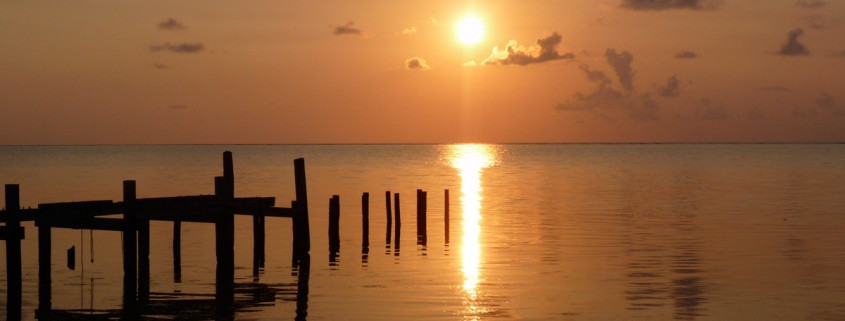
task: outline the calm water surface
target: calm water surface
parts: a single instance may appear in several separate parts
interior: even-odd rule
[[[213,177],[222,174],[222,151],[234,151],[237,196],[272,196],[284,207],[294,198],[292,159],[306,157],[312,241],[307,320],[845,320],[845,171],[845,145],[483,145],[239,146],[138,146],[0,147],[0,183],[20,183],[22,207],[41,203],[122,198],[122,180],[137,180],[138,197],[213,194]],[[121,308],[121,235],[116,232],[58,229],[53,232],[53,308],[94,314]],[[236,282],[243,288],[238,297],[251,303],[236,310],[236,320],[292,320],[296,314],[296,276],[292,276],[290,220],[267,218],[267,261],[257,278],[253,276],[251,217],[236,218]],[[213,225],[187,222],[182,225],[182,278],[175,281],[171,256],[172,222],[151,222],[151,290],[160,296],[176,294],[206,300],[214,293],[215,255]],[[27,238],[23,241],[24,319],[33,319],[37,303],[37,237],[32,222],[24,222]],[[401,247],[385,243],[385,194],[387,190],[401,194],[402,218]],[[327,234],[328,200],[333,195],[341,195],[341,253],[334,263],[329,260]],[[428,245],[416,244],[415,190],[428,190]],[[362,248],[361,193],[370,192],[370,237],[367,252]],[[451,192],[448,244],[443,213],[445,188]],[[66,249],[77,248],[77,269],[65,268]],[[5,264],[0,264],[0,283],[5,288]],[[0,309],[5,309],[5,291],[0,291]],[[0,247],[0,262],[5,262],[5,247]]]

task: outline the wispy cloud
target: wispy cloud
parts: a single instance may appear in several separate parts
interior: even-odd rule
[[[172,18],[168,18],[168,19],[161,22],[157,24],[158,29],[169,30],[179,30],[186,29],[186,26],[184,24],[177,20]]]
[[[413,57],[408,59],[405,61],[405,68],[409,70],[429,70],[430,68],[429,66],[423,58],[417,57]]]
[[[796,6],[802,8],[809,8],[807,9],[819,8],[823,7],[827,4],[826,1],[820,0],[797,0],[796,2]]]
[[[535,45],[528,47],[521,46],[514,40],[509,41],[503,50],[498,47],[494,47],[490,56],[481,63],[483,65],[519,65],[521,66],[540,63],[557,60],[574,58],[574,54],[570,53],[561,54],[557,49],[563,38],[556,32],[548,36],[537,40]]]
[[[675,74],[667,79],[666,85],[658,88],[658,94],[662,97],[668,98],[677,97],[680,93],[680,81]]]
[[[819,30],[828,29],[829,27],[827,20],[824,16],[820,15],[809,15],[811,16],[806,16],[802,19],[810,28]]]
[[[170,68],[166,65],[161,63],[154,63],[153,66],[155,68],[161,70],[169,69]]]
[[[335,26],[334,29],[333,34],[336,35],[354,35],[361,36],[363,35],[363,31],[353,26],[354,22],[353,21],[349,21],[349,22],[342,26]]]
[[[402,30],[401,33],[403,35],[413,35],[417,34],[417,28],[412,26],[413,27],[409,27]]]
[[[803,29],[798,28],[789,32],[787,41],[781,48],[778,52],[780,55],[791,56],[806,56],[810,54],[809,50],[799,41],[799,37],[804,33]]]
[[[619,6],[621,8],[632,10],[651,10],[653,11],[679,9],[699,10],[708,9],[715,9],[719,7],[719,2],[715,0],[623,0]]]
[[[818,107],[823,111],[828,113],[832,116],[837,117],[845,116],[845,106],[840,106],[834,99],[831,95],[826,92],[821,92],[819,98],[817,98],[815,102]]]
[[[631,66],[633,60],[633,56],[630,52],[626,51],[619,53],[618,54],[614,48],[608,48],[605,54],[608,63],[614,70],[620,83],[625,90],[629,92],[633,90],[633,78],[635,73]]]
[[[766,91],[778,92],[782,92],[791,91],[788,88],[780,86],[763,86],[765,87],[760,87],[759,90]]]
[[[724,102],[722,102],[715,104],[708,98],[703,98],[700,102],[696,108],[694,112],[696,117],[704,120],[715,121],[725,120],[730,118],[730,115],[726,111]]]
[[[698,58],[699,55],[695,52],[693,51],[683,50],[679,52],[673,56],[678,59],[693,59]]]
[[[202,43],[182,43],[172,44],[168,42],[166,43],[153,45],[148,48],[152,52],[159,52],[164,51],[176,53],[198,53],[206,49]]]

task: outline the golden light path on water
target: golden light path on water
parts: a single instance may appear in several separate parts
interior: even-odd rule
[[[482,202],[481,174],[483,169],[493,165],[495,155],[492,147],[488,145],[453,145],[451,152],[451,162],[453,167],[458,169],[461,180],[461,201],[463,215],[462,230],[462,271],[464,279],[463,287],[464,303],[464,318],[471,320],[476,320],[486,312],[478,303],[478,285],[480,280],[479,269],[481,257],[481,250],[479,239],[481,232],[480,226]]]

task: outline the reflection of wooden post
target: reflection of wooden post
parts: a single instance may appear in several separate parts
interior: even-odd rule
[[[296,298],[296,310],[295,321],[303,321],[307,320],[307,316],[309,289],[310,267],[310,254],[306,254],[299,258],[298,265],[297,291]]]
[[[449,199],[449,191],[450,190],[446,189],[444,195],[445,193],[444,210],[445,232],[445,243],[448,244],[449,242],[449,226],[450,222],[449,211],[450,210],[449,205],[450,204]]]
[[[136,299],[137,281],[137,248],[136,229],[135,225],[136,219],[135,205],[136,201],[136,194],[135,181],[131,180],[123,181],[123,202],[124,210],[123,247],[123,267],[124,271],[123,290],[123,296],[124,308],[130,308],[134,307]]]
[[[295,178],[296,200],[293,204],[294,212],[294,217],[292,218],[294,237],[293,245],[294,266],[299,261],[308,256],[310,251],[310,233],[306,183],[305,164],[303,158],[294,159]]]
[[[7,281],[7,320],[15,320],[21,318],[22,290],[21,252],[21,239],[22,237],[19,212],[20,207],[19,194],[19,185],[15,184],[6,184],[5,189],[6,224],[5,230]]]
[[[390,244],[391,242],[392,217],[391,208],[391,195],[390,191],[385,191],[386,211],[386,244]]]
[[[173,240],[172,244],[173,256],[174,282],[177,283],[181,283],[181,221],[177,219],[173,223]]]

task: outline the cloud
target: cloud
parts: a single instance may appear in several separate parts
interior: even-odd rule
[[[676,9],[688,9],[693,10],[712,9],[716,9],[718,5],[717,1],[713,0],[622,0],[622,2],[619,6],[620,8],[632,10],[650,10],[654,11]]]
[[[715,106],[709,98],[703,98],[695,110],[695,116],[699,118],[705,120],[716,121],[723,120],[731,118],[725,109],[725,104],[722,102]]]
[[[535,45],[527,48],[519,45],[515,40],[509,41],[504,50],[500,50],[498,47],[494,47],[490,56],[481,63],[483,65],[521,65],[521,66],[563,59],[573,59],[575,54],[569,53],[562,54],[557,51],[557,47],[561,42],[562,38],[556,31],[548,36],[537,40]]]
[[[411,70],[429,70],[430,68],[429,66],[423,58],[417,57],[413,57],[408,59],[405,61],[405,68]]]
[[[820,0],[799,0],[796,2],[796,6],[802,8],[809,8],[807,9],[819,8],[823,7],[827,4],[826,1]]]
[[[169,69],[170,68],[166,65],[161,63],[154,63],[153,66],[155,68],[161,70]]]
[[[787,41],[778,52],[780,55],[791,56],[797,56],[801,55],[806,56],[810,54],[809,50],[801,43],[800,43],[798,38],[804,33],[803,29],[798,28],[789,32]]]
[[[149,49],[151,52],[155,52],[166,51],[176,53],[198,53],[206,49],[202,43],[184,43],[172,44],[168,42],[167,43],[154,45],[150,46]]]
[[[675,74],[667,79],[667,84],[658,88],[658,94],[662,97],[669,98],[673,97],[677,97],[680,93],[680,81]]]
[[[403,35],[412,35],[416,34],[418,30],[417,29],[416,27],[410,27],[402,30],[401,33]]]
[[[790,89],[785,87],[779,86],[764,86],[757,89],[764,91],[783,92],[790,91]]]
[[[626,91],[631,92],[633,89],[633,78],[635,73],[632,68],[631,65],[633,58],[632,54],[627,51],[624,51],[618,54],[614,48],[608,48],[605,54],[608,62],[615,72],[621,85]]]
[[[828,25],[825,17],[821,15],[809,15],[811,16],[806,16],[801,19],[811,28],[819,30],[828,29],[830,25]]]
[[[554,107],[560,111],[568,111],[572,112],[583,111],[589,111],[596,112],[599,117],[606,118],[610,117],[601,110],[606,110],[617,109],[627,113],[630,118],[636,120],[655,120],[660,119],[659,112],[661,108],[650,93],[645,93],[638,95],[628,93],[612,88],[612,80],[606,73],[600,70],[595,70],[586,65],[578,66],[584,73],[588,81],[596,85],[592,91],[587,93],[577,92],[570,100],[558,104]]]
[[[827,112],[833,116],[838,117],[845,116],[845,106],[841,106],[835,101],[831,95],[826,92],[821,92],[820,97],[816,99],[815,104],[822,110]]]
[[[179,21],[172,18],[168,18],[168,19],[157,24],[158,29],[169,30],[179,30],[186,29],[186,26]]]
[[[698,58],[698,54],[697,53],[692,51],[682,50],[682,51],[677,53],[674,57],[678,59],[693,59]]]
[[[363,31],[360,29],[353,27],[354,23],[353,21],[349,21],[348,23],[342,26],[338,26],[334,27],[334,31],[333,34],[336,35],[363,35]]]

